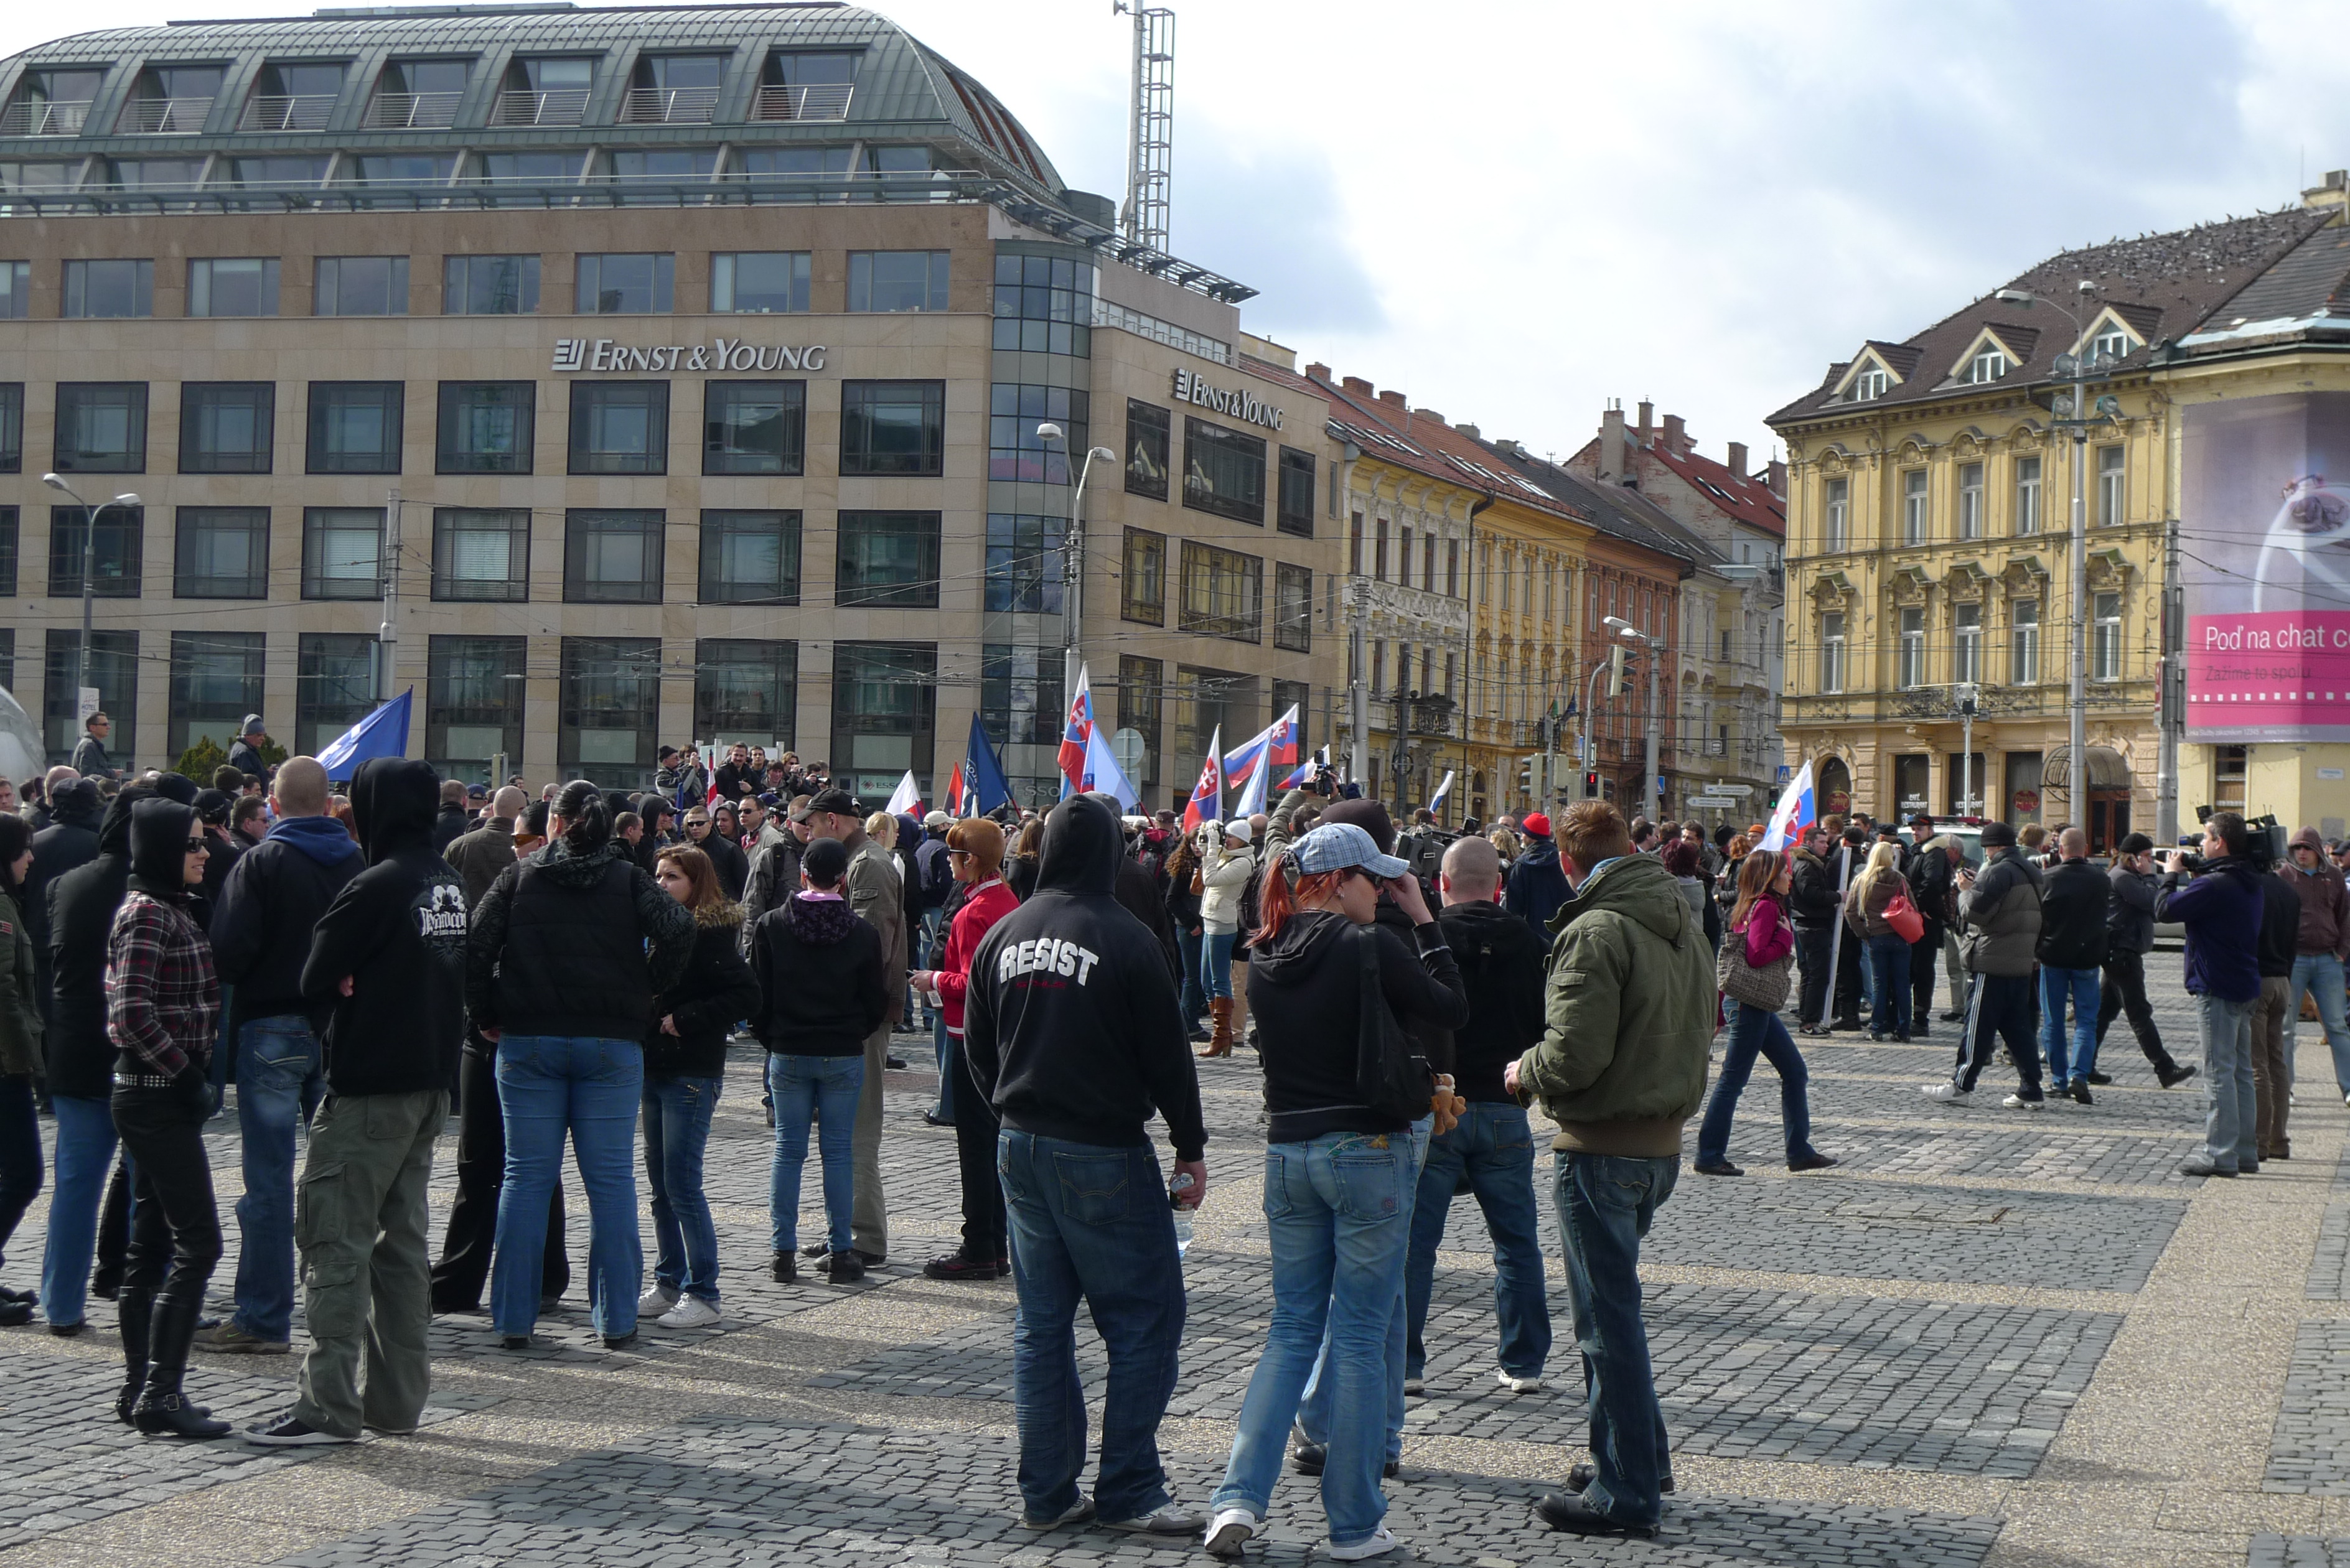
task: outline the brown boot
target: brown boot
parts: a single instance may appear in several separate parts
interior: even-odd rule
[[[1232,1054],[1232,1035],[1231,1029],[1232,1000],[1226,997],[1211,997],[1210,1002],[1211,1036],[1207,1047],[1197,1054],[1201,1060],[1227,1056]]]

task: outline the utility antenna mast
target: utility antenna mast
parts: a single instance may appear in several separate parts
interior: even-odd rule
[[[1113,14],[1131,13],[1134,19],[1129,182],[1121,223],[1128,243],[1163,252],[1169,247],[1170,212],[1174,14],[1169,7],[1113,0]]]

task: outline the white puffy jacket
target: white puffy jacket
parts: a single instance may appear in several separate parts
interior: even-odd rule
[[[1241,920],[1243,892],[1255,865],[1248,850],[1235,850],[1220,839],[1203,859],[1201,872],[1203,886],[1201,910],[1202,931],[1207,935],[1228,935],[1237,930]]]

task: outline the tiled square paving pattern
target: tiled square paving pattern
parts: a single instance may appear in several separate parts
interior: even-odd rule
[[[2350,1198],[2343,1108],[2322,1094],[2296,1114],[2296,1161],[2248,1182],[2199,1182],[2175,1170],[2200,1131],[2202,1085],[2163,1093],[2126,1033],[2110,1039],[2096,1106],[2001,1111],[2012,1075],[1994,1067],[1971,1106],[1935,1106],[1916,1087],[1948,1073],[1954,1025],[1924,1044],[1807,1040],[1816,1141],[1844,1163],[1798,1179],[1779,1168],[1778,1084],[1764,1066],[1746,1091],[1731,1144],[1746,1179],[1683,1178],[1646,1244],[1648,1323],[1680,1487],[1656,1542],[1575,1542],[1538,1529],[1526,1508],[1582,1454],[1586,1424],[1544,1155],[1535,1179],[1555,1337],[1545,1389],[1514,1396],[1494,1384],[1491,1245],[1473,1199],[1455,1200],[1438,1263],[1425,1395],[1412,1400],[1389,1521],[1420,1561],[1501,1568],[1539,1563],[1918,1565],[2195,1562],[2350,1564],[2303,1493],[2350,1493]],[[574,1180],[568,1213],[574,1289],[527,1354],[503,1353],[484,1316],[435,1320],[435,1401],[420,1437],[319,1451],[150,1443],[113,1422],[113,1310],[94,1300],[81,1337],[0,1330],[0,1559],[48,1568],[177,1568],[188,1563],[651,1568],[762,1563],[1082,1565],[1197,1560],[1197,1542],[1016,1527],[1008,1283],[948,1286],[920,1278],[920,1262],[955,1242],[960,1200],[951,1130],[925,1125],[925,1075],[893,1075],[883,1160],[892,1225],[889,1261],[858,1287],[769,1280],[768,1149],[754,1051],[735,1051],[713,1129],[707,1176],[721,1241],[723,1323],[693,1334],[647,1326],[630,1349],[605,1351],[582,1304],[588,1210]],[[1270,1311],[1255,1058],[1201,1064],[1211,1132],[1211,1196],[1186,1268],[1190,1322],[1165,1442],[1179,1493],[1202,1502],[1216,1482]],[[285,1407],[299,1358],[197,1356],[191,1390],[240,1425]],[[1324,1533],[1312,1482],[1284,1475],[1262,1562],[1300,1563]],[[2202,1467],[2167,1430],[2189,1418],[2267,1458],[2241,1473]],[[2149,966],[2165,1035],[2182,1060],[2196,1056],[2175,953]],[[45,1198],[8,1245],[7,1285],[30,1284],[41,1247]],[[209,1131],[224,1211],[239,1188],[234,1114]],[[2168,1507],[2229,1500],[2225,1524],[2156,1528]],[[434,1187],[436,1243],[453,1181],[454,1135],[443,1140]],[[2210,1359],[2213,1387],[2166,1407],[2168,1384]],[[1098,1412],[1099,1346],[1080,1315],[1080,1355]],[[237,1240],[232,1217],[213,1309],[226,1307]],[[802,1238],[821,1227],[815,1181],[803,1185]],[[2199,1280],[2247,1278],[2215,1309]],[[899,1053],[925,1068],[928,1039],[906,1035]]]

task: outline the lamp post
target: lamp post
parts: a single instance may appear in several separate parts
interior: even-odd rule
[[[1605,617],[1602,623],[1625,641],[1643,647],[1648,652],[1648,683],[1645,746],[1644,814],[1653,822],[1662,821],[1662,789],[1659,773],[1659,667],[1661,655],[1656,639],[1617,617]]]
[[[1105,446],[1090,447],[1072,485],[1064,547],[1065,628],[1064,703],[1070,701],[1076,689],[1083,662],[1080,642],[1084,577],[1084,535],[1081,501],[1093,462],[1099,460],[1116,462],[1118,453]],[[1060,443],[1066,453],[1066,435],[1062,426],[1047,421],[1037,425],[1036,434],[1042,443]]]
[[[88,688],[88,673],[93,629],[93,597],[95,562],[95,541],[98,518],[106,506],[134,507],[143,504],[137,493],[124,493],[93,508],[56,472],[43,474],[44,484],[70,497],[84,512],[85,545],[81,579],[82,626],[77,662],[75,703],[78,719],[80,692]]]
[[[2054,301],[2022,289],[2001,289],[1995,298],[2027,308],[2044,304],[2065,316],[2074,327],[2078,352],[2059,354],[2054,361],[2054,373],[2071,381],[2071,391],[2053,399],[2053,424],[2073,431],[2072,485],[2069,550],[2068,684],[2068,806],[2076,825],[2087,832],[2085,731],[2086,554],[2085,547],[2085,446],[2089,426],[2120,415],[2119,403],[2109,396],[2099,399],[2092,420],[2086,403],[2086,381],[2093,376],[2102,379],[2109,363],[2093,346],[2080,342],[2085,329],[2078,314]],[[2078,294],[2095,294],[2097,285],[2085,278],[2076,285]]]

